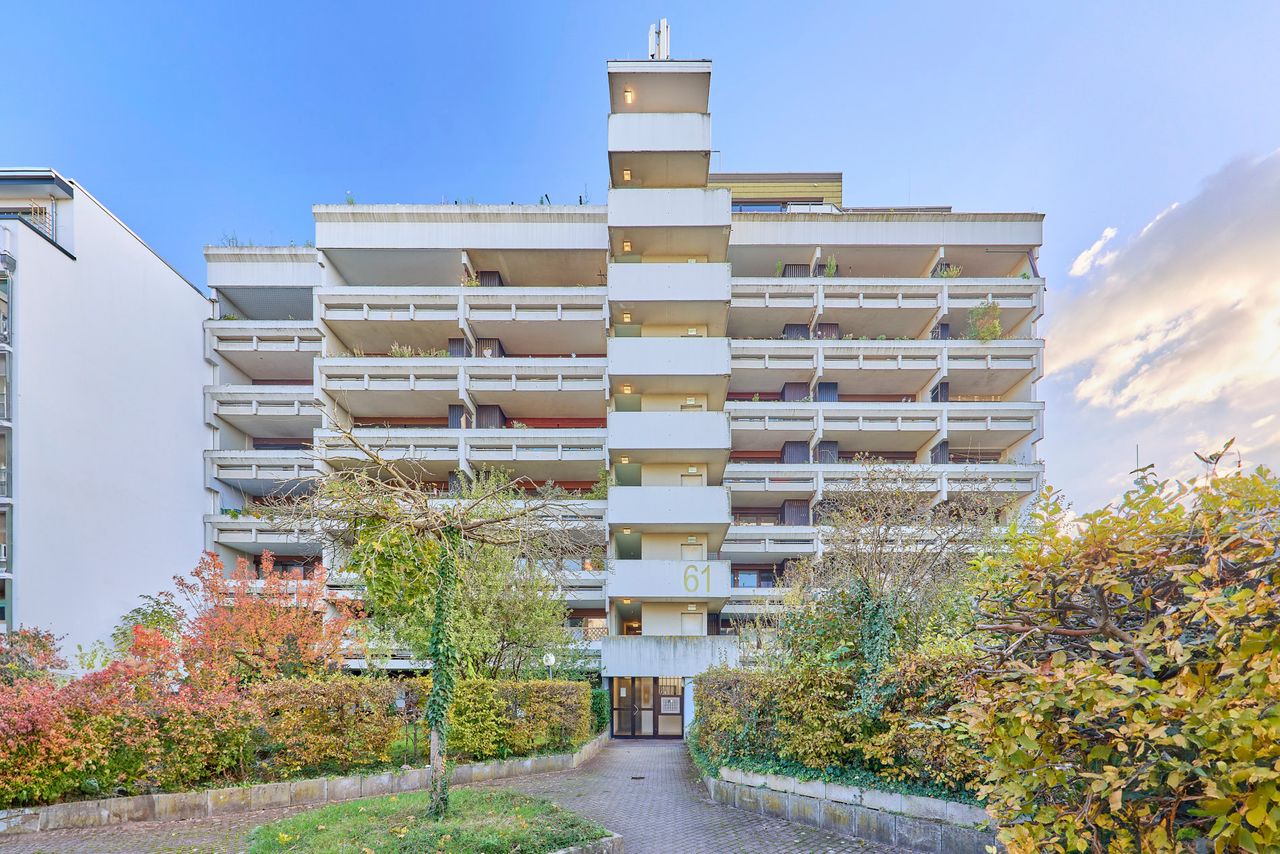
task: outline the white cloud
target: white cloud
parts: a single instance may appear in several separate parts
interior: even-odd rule
[[[1137,444],[1142,465],[1154,462],[1165,476],[1187,476],[1200,470],[1191,452],[1214,450],[1233,435],[1244,465],[1280,463],[1280,432],[1274,423],[1280,400],[1280,151],[1258,159],[1236,161],[1208,179],[1196,197],[1165,209],[1133,238],[1113,244],[1109,265],[1098,256],[1107,235],[1078,258],[1072,269],[1087,263],[1086,288],[1052,300],[1048,309],[1046,396],[1050,422],[1044,450],[1052,479],[1094,505],[1115,496],[1105,480],[1119,470],[1132,468]]]
[[[1069,271],[1069,276],[1078,277],[1086,275],[1095,265],[1095,260],[1099,265],[1104,265],[1114,259],[1116,253],[1110,253],[1101,260],[1097,261],[1098,256],[1105,245],[1119,233],[1115,227],[1106,227],[1098,240],[1076,257]]]

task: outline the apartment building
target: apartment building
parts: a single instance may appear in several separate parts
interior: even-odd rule
[[[206,405],[219,439],[205,460],[218,503],[206,518],[208,544],[229,559],[268,548],[303,567],[323,556],[308,531],[284,531],[241,511],[258,497],[294,487],[314,466],[345,465],[355,457],[333,425],[341,423],[442,491],[458,476],[486,465],[581,492],[580,513],[607,533],[607,565],[575,561],[564,590],[573,623],[596,650],[613,702],[613,734],[622,737],[681,737],[693,711],[689,678],[716,663],[737,661],[735,624],[779,595],[789,562],[819,554],[823,537],[812,510],[824,493],[857,477],[865,454],[892,461],[936,499],[984,483],[1023,498],[1037,491],[1043,473],[1035,453],[1044,411],[1035,394],[1044,349],[1036,331],[1045,286],[1035,266],[1042,235],[1040,214],[956,213],[947,208],[846,208],[839,173],[711,174],[710,62],[669,60],[660,44],[655,59],[607,63],[609,196],[606,205],[317,205],[314,247],[210,247],[205,254],[221,318],[205,323],[208,355],[220,367]],[[970,310],[994,303],[1002,326],[998,340],[966,339]],[[612,482],[604,499],[589,498],[601,468]]]
[[[188,571],[204,546],[196,520],[206,511],[205,482],[197,457],[210,440],[198,390],[210,380],[197,329],[211,312],[208,300],[80,185],[50,169],[5,168],[0,170],[0,620],[6,631],[20,625],[45,627],[62,636],[65,653],[105,636],[121,614],[138,604],[137,595],[169,588],[172,576]]]

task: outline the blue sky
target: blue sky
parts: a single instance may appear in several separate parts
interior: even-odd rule
[[[1280,62],[1280,3],[1100,3],[577,3],[551,4],[121,3],[6,4],[3,29],[29,36],[5,39],[9,84],[0,103],[0,163],[53,166],[85,185],[193,282],[205,284],[200,247],[228,235],[264,244],[312,237],[310,204],[341,201],[348,190],[361,202],[533,202],[545,192],[557,203],[606,196],[604,60],[642,56],[649,22],[670,18],[675,56],[713,59],[713,168],[727,170],[841,170],[847,205],[951,204],[958,210],[1033,210],[1047,213],[1041,267],[1049,279],[1048,434],[1040,447],[1051,479],[1085,508],[1114,496],[1141,443],[1143,460],[1181,474],[1191,451],[1240,434],[1247,461],[1278,462],[1280,423],[1266,420],[1280,388],[1280,369],[1266,365],[1280,328],[1280,211],[1258,187],[1272,186],[1278,166]],[[1253,299],[1266,301],[1262,318],[1249,321],[1248,345],[1206,379],[1188,353],[1227,352]],[[1220,254],[1197,265],[1178,258],[1213,228]],[[1249,247],[1231,245],[1240,222],[1269,224]],[[1244,221],[1233,218],[1235,193],[1255,207]],[[1077,258],[1109,229],[1116,231],[1088,261]],[[1142,228],[1175,203],[1180,207],[1145,234]],[[1238,295],[1204,303],[1204,293]]]

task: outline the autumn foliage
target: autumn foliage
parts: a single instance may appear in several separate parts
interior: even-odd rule
[[[992,567],[980,604],[992,661],[970,710],[970,728],[983,742],[988,761],[984,794],[1003,827],[1000,835],[1011,851],[1191,851],[1197,838],[1218,850],[1277,851],[1280,843],[1280,481],[1266,470],[1209,477],[1195,487],[1144,479],[1118,505],[1071,520],[1052,494],[1041,504],[1028,529],[1014,538],[1012,556]]]
[[[243,557],[229,574],[216,554],[206,553],[190,578],[175,578],[175,584],[190,604],[191,614],[183,628],[180,651],[188,672],[197,677],[229,678],[241,684],[276,678],[311,675],[341,667],[342,645],[348,622],[345,612],[326,615],[325,570],[318,566],[306,578],[299,569],[278,573],[272,553],[263,551],[260,572]]]

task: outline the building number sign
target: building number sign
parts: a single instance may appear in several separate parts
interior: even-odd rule
[[[710,594],[711,590],[710,581],[710,565],[699,566],[691,564],[685,567],[683,581],[685,590],[689,593],[698,593],[702,592]]]

